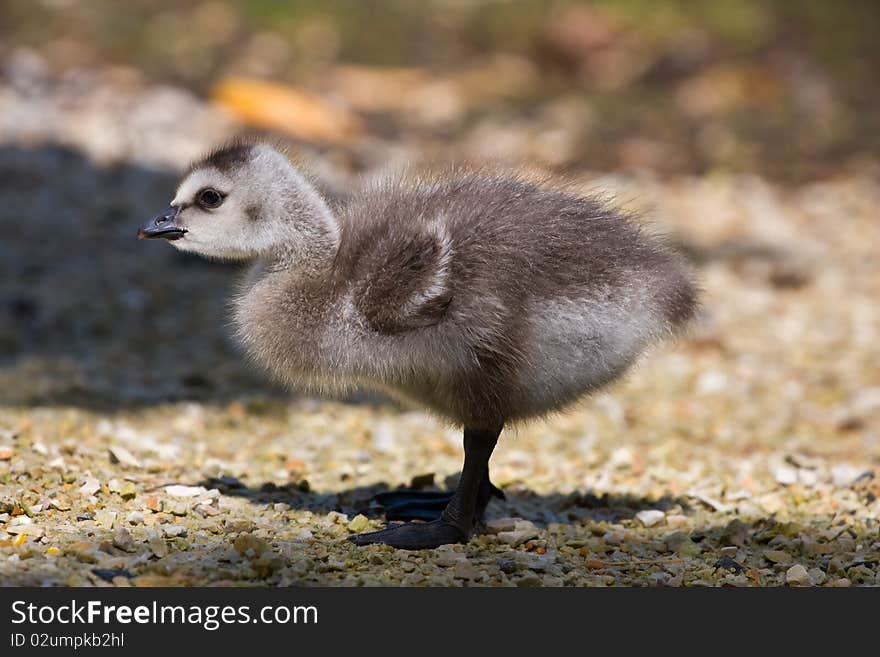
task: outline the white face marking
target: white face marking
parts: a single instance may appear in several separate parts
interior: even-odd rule
[[[185,178],[179,185],[174,199],[171,205],[177,205],[188,204],[192,202],[197,192],[205,188],[213,188],[227,194],[233,186],[233,181],[216,169],[201,169],[195,171]]]
[[[177,224],[187,231],[182,238],[171,243],[181,250],[195,252],[205,256],[223,259],[244,259],[258,255],[259,231],[255,230],[253,219],[248,215],[241,188],[232,178],[213,168],[195,170],[182,181],[178,188],[172,204],[183,208],[178,216]],[[196,196],[206,188],[213,189],[226,196],[220,206],[212,209],[199,207]]]
[[[268,255],[284,256],[287,265],[295,264],[303,268],[316,267],[335,251],[339,238],[338,224],[319,194],[295,169],[285,155],[266,145],[255,145],[249,149],[246,157],[229,170],[220,170],[207,163],[191,172],[179,185],[172,203],[181,208],[175,223],[186,232],[171,244],[180,250],[194,252],[207,257],[228,260],[245,260]],[[199,193],[206,188],[216,190],[224,199],[219,206],[211,208],[198,204]]]

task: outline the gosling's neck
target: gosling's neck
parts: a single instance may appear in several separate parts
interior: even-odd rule
[[[261,256],[269,270],[292,272],[304,277],[320,277],[329,274],[340,246],[341,232],[338,219],[318,192],[292,167],[287,173],[289,180],[284,193],[280,194],[270,210],[272,225],[279,227],[278,236]]]

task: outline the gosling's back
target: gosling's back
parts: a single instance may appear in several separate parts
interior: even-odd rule
[[[378,387],[420,402],[461,424],[501,423],[553,411],[619,376],[648,344],[689,320],[695,309],[695,288],[686,270],[659,241],[645,234],[628,218],[596,200],[515,178],[460,171],[431,179],[403,177],[386,181],[353,198],[340,213],[341,243],[333,266],[336,289],[346,289],[356,312],[378,339],[380,357],[398,348],[411,350],[413,358],[401,359],[402,367],[378,368]]]

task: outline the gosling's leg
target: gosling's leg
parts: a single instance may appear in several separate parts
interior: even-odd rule
[[[470,536],[478,506],[487,504],[489,497],[488,476],[488,463],[502,428],[494,430],[484,430],[465,428],[464,435],[465,461],[456,491],[438,519],[425,523],[406,523],[383,530],[354,536],[349,539],[359,545],[382,543],[401,549],[423,549],[434,548],[445,544],[466,542]]]
[[[453,492],[431,490],[427,491],[417,490],[397,490],[378,494],[373,499],[384,508],[384,514],[387,520],[419,520],[428,521],[440,518],[442,513],[453,497]],[[481,482],[474,519],[475,526],[483,522],[486,508],[491,498],[495,497],[502,500],[506,499],[504,492],[492,484],[487,468],[486,472]]]

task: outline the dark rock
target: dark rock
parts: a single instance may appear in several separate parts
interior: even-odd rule
[[[422,489],[434,487],[435,474],[433,473],[428,473],[416,475],[411,479],[410,486],[413,489]]]
[[[518,565],[516,561],[511,559],[498,559],[498,565],[501,571],[507,574],[512,574],[518,570]]]
[[[747,570],[742,564],[729,557],[723,557],[714,563],[714,569],[726,569],[738,574],[743,573]]]
[[[115,577],[122,576],[130,579],[136,576],[125,569],[107,569],[95,568],[90,571],[103,580],[111,583]]]

